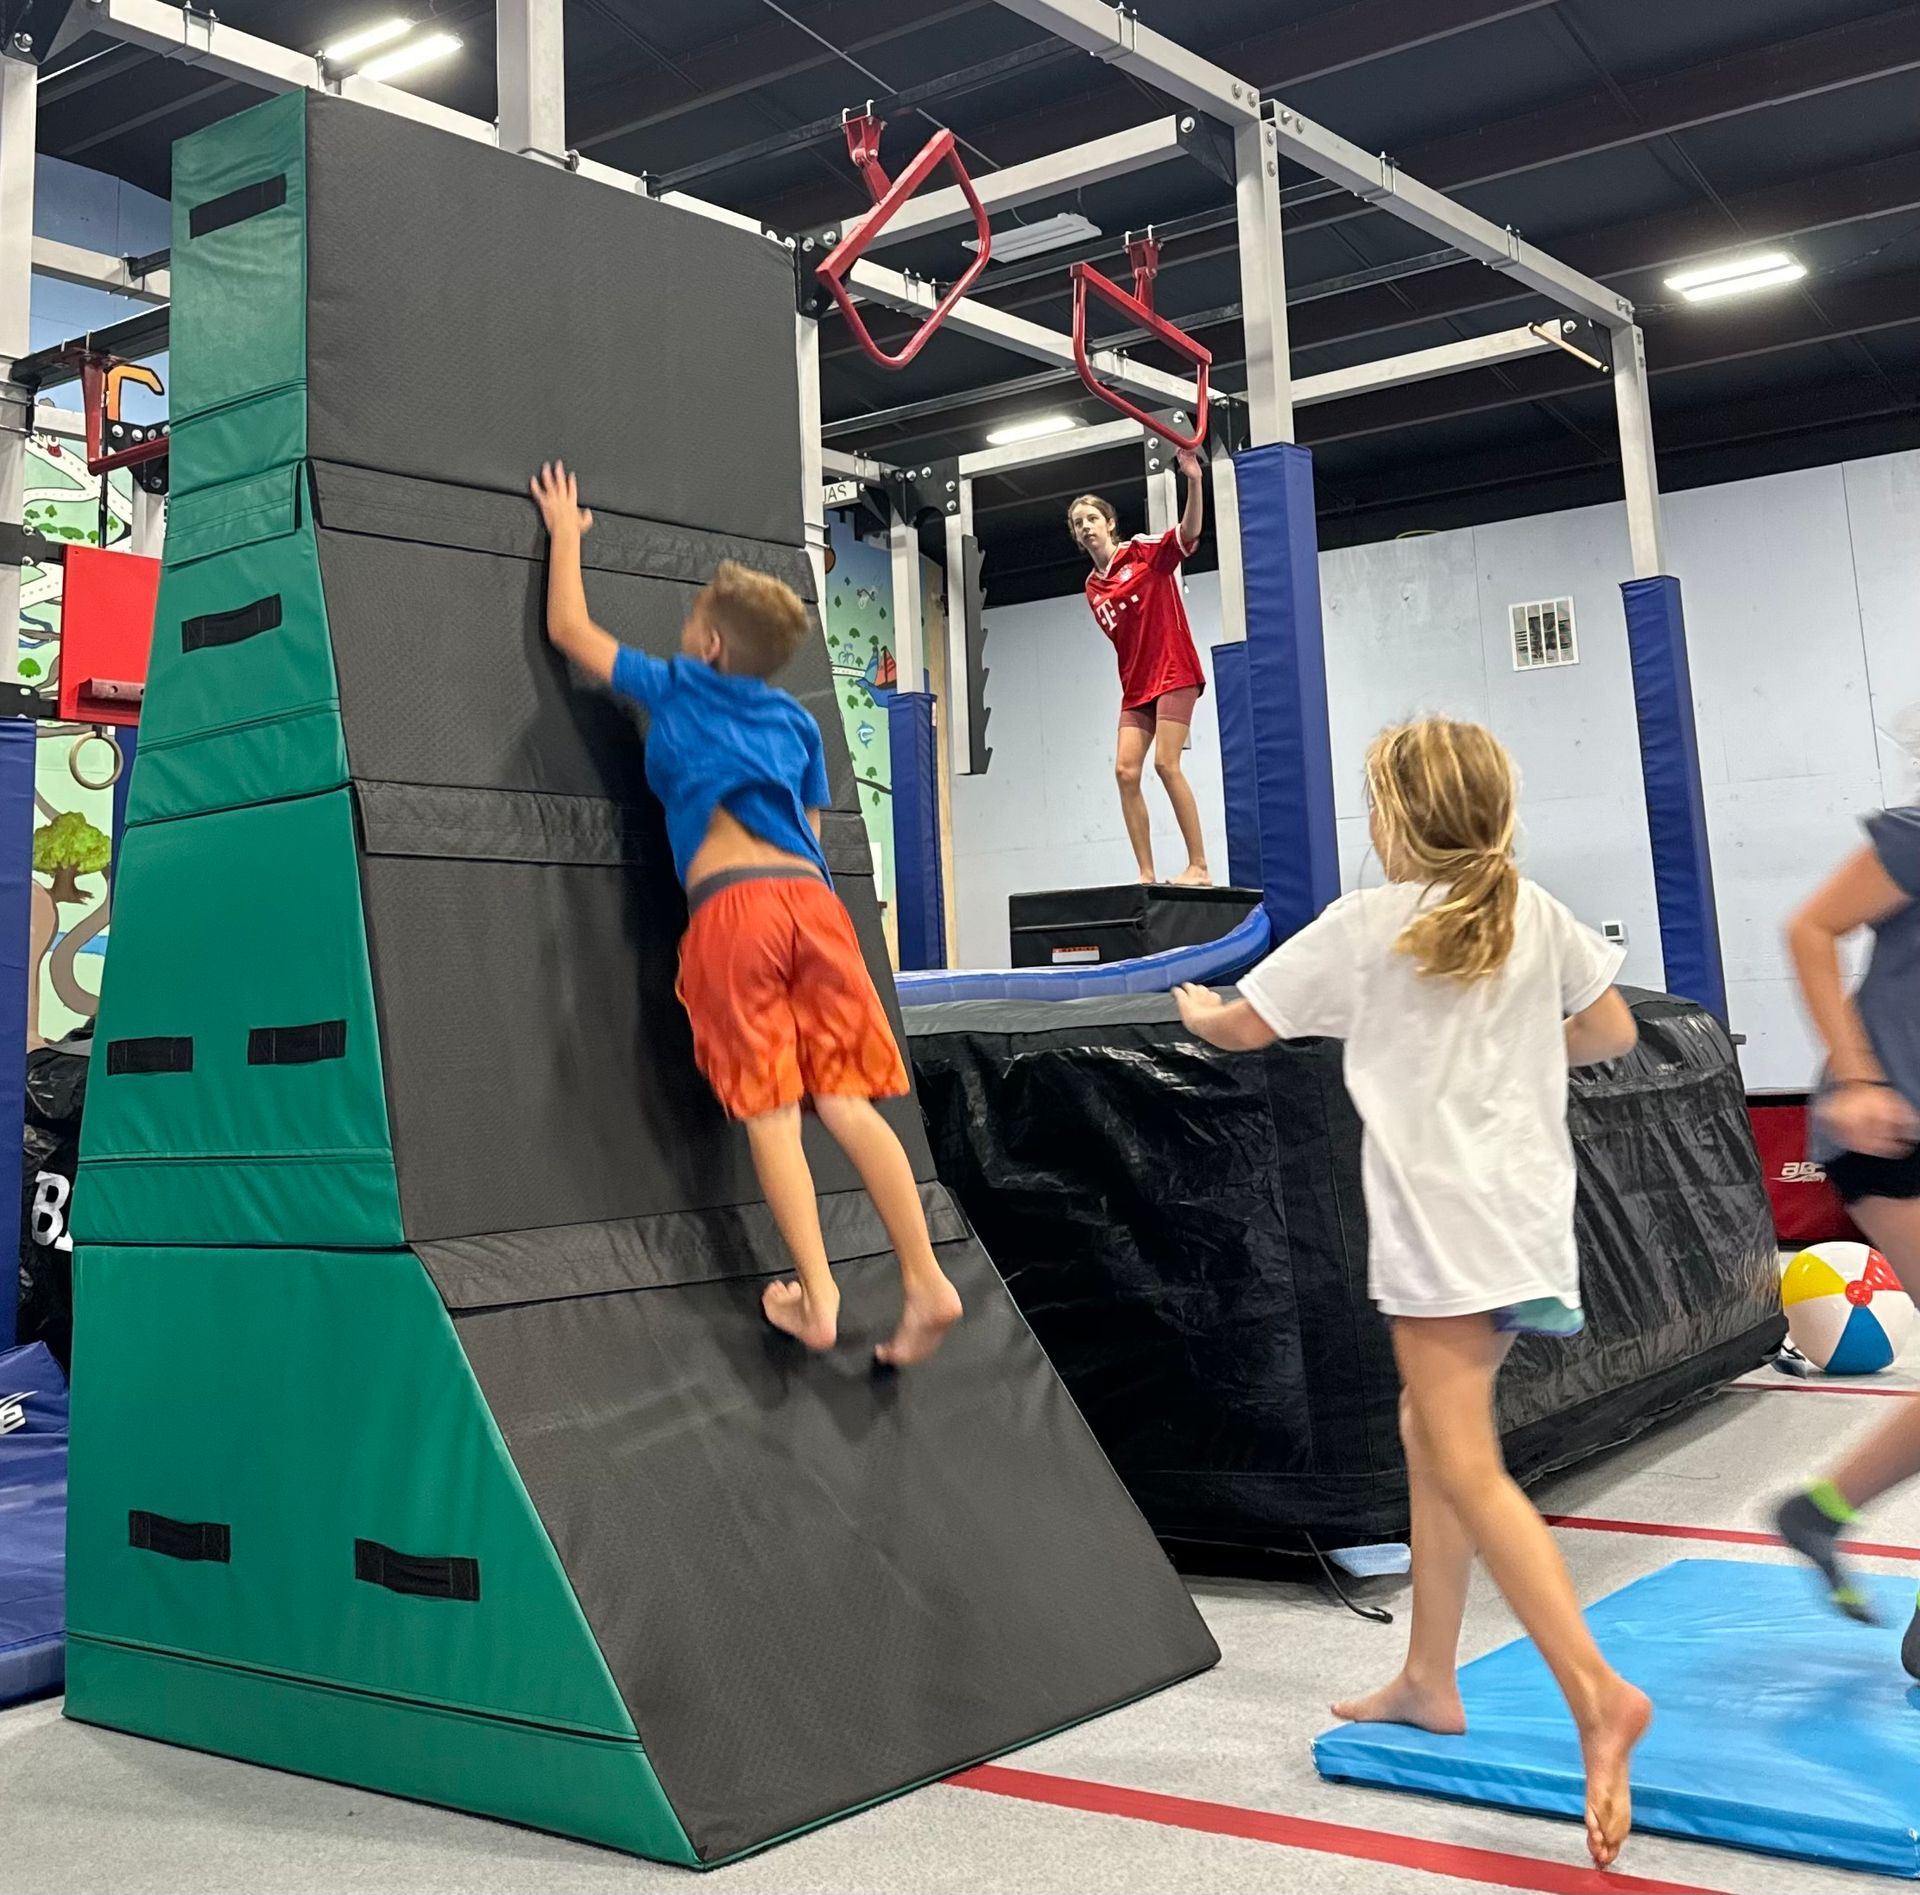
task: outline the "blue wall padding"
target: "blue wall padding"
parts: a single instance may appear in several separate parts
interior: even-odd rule
[[[1860,1576],[1881,1624],[1862,1626],[1834,1611],[1814,1577],[1799,1564],[1684,1559],[1594,1603],[1584,1616],[1604,1656],[1651,1697],[1658,1713],[1632,1765],[1634,1828],[1911,1879],[1920,1878],[1920,1714],[1900,1658],[1901,1637],[1912,1611],[1912,1577]],[[1441,1737],[1407,1726],[1356,1723],[1321,1735],[1313,1748],[1323,1778],[1579,1820],[1587,1804],[1577,1732],[1551,1675],[1531,1642],[1523,1639],[1470,1663],[1458,1675],[1469,1726],[1465,1735]],[[1731,1868],[1714,1880],[1735,1887],[1742,1878]]]
[[[1245,888],[1263,888],[1256,765],[1246,643],[1237,639],[1212,647],[1213,677],[1218,723],[1230,884]]]
[[[0,719],[0,1205],[18,1206],[22,1188],[22,1131],[25,1108],[25,1069],[30,982],[36,972],[29,967],[37,725],[27,718]],[[18,1269],[11,1263],[0,1269],[0,1349],[12,1348],[16,1337]]]
[[[1274,938],[1281,942],[1304,927],[1339,895],[1339,872],[1325,671],[1311,455],[1297,446],[1282,444],[1246,450],[1235,458],[1245,588],[1248,680],[1256,771],[1262,890]]]
[[[1185,983],[1218,984],[1239,976],[1265,955],[1272,941],[1265,909],[1256,907],[1232,932],[1214,941],[1099,965],[980,971],[900,973],[896,983],[903,1007],[966,1000],[1046,1001],[1161,993]]]
[[[936,969],[945,967],[945,939],[934,706],[931,693],[895,691],[889,706],[894,835],[894,893],[899,957],[901,969]]]
[[[1726,1022],[1728,1009],[1680,589],[1676,578],[1660,576],[1628,581],[1622,585],[1635,690],[1640,746],[1667,991],[1691,999]]]

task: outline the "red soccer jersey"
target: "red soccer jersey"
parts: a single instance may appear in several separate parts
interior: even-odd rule
[[[1119,547],[1105,573],[1091,572],[1085,583],[1086,597],[1097,621],[1116,648],[1125,709],[1147,705],[1168,692],[1204,686],[1204,677],[1182,599],[1176,572],[1190,549],[1182,547],[1176,526],[1154,540],[1137,536]]]

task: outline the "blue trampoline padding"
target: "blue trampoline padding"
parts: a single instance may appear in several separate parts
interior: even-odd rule
[[[0,1353],[0,1461],[0,1705],[56,1688],[64,1677],[64,1549],[67,1475],[68,1387],[56,1361],[44,1345],[38,1343]]]
[[[1061,1000],[1169,992],[1178,985],[1216,983],[1242,973],[1267,952],[1272,938],[1265,909],[1255,909],[1233,931],[1211,942],[1094,966],[966,971],[900,972],[895,981],[903,1007],[967,1000]]]
[[[1633,1761],[1635,1825],[1644,1830],[1908,1878],[1920,1878],[1920,1693],[1902,1670],[1898,1648],[1915,1600],[1911,1580],[1866,1579],[1885,1625],[1863,1628],[1833,1611],[1812,1574],[1797,1565],[1693,1559],[1675,1563],[1597,1603],[1586,1616],[1603,1651],[1655,1704],[1655,1722]],[[1532,1642],[1521,1639],[1463,1668],[1461,1682],[1470,1727],[1465,1737],[1443,1738],[1397,1725],[1344,1726],[1317,1739],[1314,1760],[1326,1778],[1578,1819],[1585,1806],[1576,1730]]]

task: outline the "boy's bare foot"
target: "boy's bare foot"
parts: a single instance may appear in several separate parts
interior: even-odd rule
[[[1588,1846],[1594,1863],[1603,1870],[1614,1863],[1631,1828],[1630,1760],[1633,1749],[1646,1734],[1654,1711],[1647,1694],[1616,1676],[1596,1720],[1581,1731],[1587,1797],[1586,1820]]]
[[[892,1338],[875,1349],[875,1360],[887,1367],[901,1368],[925,1361],[939,1349],[947,1331],[963,1314],[962,1300],[953,1285],[942,1275],[937,1286],[907,1294],[901,1321]]]
[[[1212,886],[1210,872],[1205,864],[1191,864],[1173,879],[1171,885],[1185,887],[1208,887]]]
[[[1361,1723],[1377,1722],[1406,1725],[1443,1735],[1463,1735],[1468,1725],[1456,1683],[1450,1680],[1443,1690],[1416,1685],[1403,1671],[1382,1688],[1364,1696],[1337,1702],[1330,1707],[1333,1715],[1345,1721]]]
[[[836,1341],[839,1297],[836,1290],[830,1301],[811,1299],[798,1281],[774,1281],[765,1288],[762,1300],[763,1312],[771,1325],[799,1341],[809,1350],[819,1352],[830,1350]]]

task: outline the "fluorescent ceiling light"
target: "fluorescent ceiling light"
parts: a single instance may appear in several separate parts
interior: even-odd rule
[[[1665,286],[1690,301],[1705,301],[1797,281],[1807,274],[1806,268],[1786,253],[1777,251],[1723,261],[1678,273],[1665,279]]]
[[[991,251],[993,260],[1010,262],[1102,235],[1099,227],[1078,212],[1058,214],[1033,223],[1013,225],[993,233]],[[967,239],[964,247],[978,251],[979,239]]]
[[[989,432],[986,438],[989,445],[997,446],[1013,444],[1067,432],[1084,425],[1078,418],[1062,414],[1055,414],[1032,418],[1007,425]]]
[[[377,82],[387,81],[412,71],[425,64],[460,50],[462,43],[457,36],[445,32],[429,35],[369,62],[360,68],[359,76]]]
[[[393,18],[362,30],[324,48],[321,57],[331,65],[349,62],[364,54],[404,37],[412,30],[412,21],[401,18]]]

